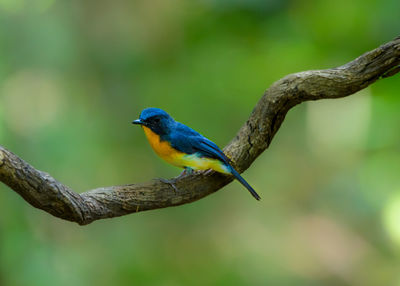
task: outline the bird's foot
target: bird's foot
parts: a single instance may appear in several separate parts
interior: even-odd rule
[[[214,172],[214,170],[210,169],[209,169],[205,171],[204,174],[206,176],[207,176]]]
[[[185,167],[184,169],[179,176],[180,177],[188,175],[193,174],[194,170],[193,169],[189,167]]]
[[[159,178],[160,181],[169,185],[173,188],[175,195],[178,193],[178,190],[176,186],[175,185],[175,181],[177,180],[173,179],[168,180],[168,179]]]

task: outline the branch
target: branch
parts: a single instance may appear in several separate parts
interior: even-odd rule
[[[212,172],[198,172],[172,179],[168,182],[161,179],[156,179],[145,183],[106,187],[94,189],[80,194],[76,193],[46,173],[36,169],[0,145],[0,180],[23,197],[28,203],[57,217],[84,225],[99,219],[110,218],[137,212],[186,204],[200,199],[218,190],[232,181],[232,177]],[[239,131],[236,137],[225,147],[224,151],[232,160],[238,171],[245,171],[259,155],[268,147],[290,108],[305,101],[348,96],[368,86],[380,78],[384,78],[392,76],[400,71],[400,36],[392,41],[364,54],[351,62],[337,68],[322,70],[308,71],[289,75],[275,82],[264,94],[255,107],[249,118]]]

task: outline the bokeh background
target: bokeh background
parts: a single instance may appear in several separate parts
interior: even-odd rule
[[[143,108],[153,106],[165,109],[178,120],[192,126],[222,147],[233,138],[267,87],[286,74],[341,65],[399,35],[399,0],[339,0],[333,1],[303,0],[156,0],[150,1],[110,0],[0,0],[0,143],[32,164],[80,192],[96,187],[145,181],[158,177],[173,177],[181,171],[166,164],[154,155],[140,129],[129,124]],[[400,285],[400,77],[396,76],[380,81],[351,97],[303,104],[291,110],[268,150],[243,175],[263,197],[258,203],[236,181],[208,197],[192,204],[95,222],[85,227],[62,221],[32,207],[4,185],[0,183],[0,285],[335,285]]]

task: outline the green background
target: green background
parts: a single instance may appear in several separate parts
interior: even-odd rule
[[[153,106],[165,109],[178,120],[194,128],[223,147],[233,138],[267,87],[288,73],[339,66],[399,35],[399,0],[310,1],[268,0],[141,0],[0,0],[0,143],[39,169],[49,173],[78,192],[97,187],[146,181],[156,177],[173,177],[181,171],[166,164],[154,155],[140,129],[130,124],[143,108]],[[257,203],[238,182],[234,182],[215,194],[192,204],[99,221],[84,227],[60,220],[30,206],[14,192],[0,183],[0,285],[312,285],[400,285],[400,77],[396,76],[381,81],[349,98],[306,103],[291,110],[271,145],[243,175],[264,199]]]

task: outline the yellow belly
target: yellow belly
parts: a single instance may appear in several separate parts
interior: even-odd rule
[[[188,167],[189,167],[195,170],[202,170],[211,169],[221,173],[230,174],[230,172],[228,168],[220,161],[216,159],[212,159],[203,157],[200,157],[195,154],[191,154],[191,155],[186,154],[179,159],[182,165]]]
[[[171,147],[169,143],[165,141],[160,141],[160,136],[155,133],[150,129],[144,126],[143,125],[143,129],[148,140],[150,144],[153,149],[160,157],[166,161],[171,164],[182,168],[189,167],[195,170],[201,170],[212,169],[218,172],[229,174],[230,172],[228,168],[220,161],[216,159],[212,159],[208,158],[200,157],[195,154],[187,154],[178,151]]]

